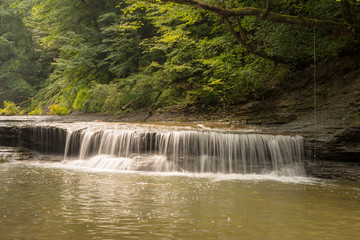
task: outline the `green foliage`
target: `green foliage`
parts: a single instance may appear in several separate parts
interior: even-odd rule
[[[39,87],[41,83],[47,76],[49,64],[46,53],[40,49],[38,44],[32,36],[33,31],[26,27],[22,19],[22,13],[11,7],[13,0],[2,0],[0,6],[0,90],[0,102],[7,100],[18,102],[24,101],[34,94]]]
[[[103,110],[104,105],[107,100],[107,98],[112,98],[116,97],[116,86],[112,85],[94,83],[94,84],[88,91],[81,93],[87,96],[84,100],[81,105],[81,110],[92,113],[97,112],[102,112]],[[112,105],[113,108],[116,105]],[[116,104],[115,100],[113,103]]]
[[[8,99],[18,102],[24,101],[31,96],[36,95],[32,102],[32,107],[43,107],[56,103],[49,111],[54,114],[63,114],[74,110],[92,113],[101,112],[115,113],[133,111],[139,109],[159,108],[168,109],[174,107],[193,110],[201,109],[212,110],[228,105],[237,104],[253,99],[262,99],[287,77],[288,68],[251,55],[249,51],[237,43],[220,18],[205,11],[187,6],[159,1],[137,0],[81,1],[63,0],[40,0],[36,1],[20,0],[6,0],[7,4],[2,4],[1,19],[0,38],[0,100]],[[257,46],[259,50],[288,65],[290,70],[299,69],[313,63],[314,55],[314,29],[310,29],[263,21],[253,17],[241,17],[241,25],[248,37],[248,42]],[[342,22],[340,4],[333,0],[285,1],[271,1],[271,10],[279,13]],[[335,57],[346,48],[356,51],[358,42],[348,35],[331,37],[325,32],[315,28],[316,56],[318,63]],[[223,7],[264,7],[265,1],[223,1]],[[236,32],[240,30],[235,19],[230,19]],[[219,1],[207,0],[205,2],[217,5]]]
[[[283,59],[287,62],[292,65],[301,65],[310,60],[308,59],[312,59],[313,51],[313,34],[312,30],[304,29],[297,27],[284,25],[280,25],[268,24],[268,34],[265,39],[267,45],[271,46],[270,53],[272,56],[276,56]]]
[[[19,110],[19,106],[18,108],[15,103],[10,101],[4,101],[4,106],[6,106],[2,109],[0,109],[0,115],[4,115],[8,116],[13,115],[17,115],[21,113],[20,108]]]
[[[65,115],[69,114],[69,110],[66,107],[57,105],[58,104],[54,104],[49,106],[48,107],[49,111],[48,114],[51,115]]]
[[[12,101],[20,102],[26,100],[27,97],[30,96],[35,93],[35,91],[33,87],[26,81],[22,78],[17,76],[14,74],[8,72],[0,75],[0,80],[1,84],[0,91],[0,100],[4,102],[7,98],[8,99]]]
[[[109,84],[104,84],[93,82],[91,84],[88,88],[80,90],[74,103],[74,109],[90,113],[101,112],[109,112],[116,113],[124,110],[144,108],[153,102],[154,99],[160,85],[160,80],[155,80],[156,76],[152,76],[141,74],[135,74],[127,78],[117,80]]]
[[[260,59],[247,59],[248,63],[244,67],[238,71],[234,73],[233,77],[239,80],[232,82],[228,83],[226,87],[226,96],[230,104],[238,104],[245,101],[249,99],[262,99],[281,82],[285,78],[288,71],[286,68],[276,67],[274,63]]]
[[[80,90],[76,96],[76,97],[73,104],[73,109],[76,110],[82,110],[83,106],[84,106],[84,102],[89,98],[88,88],[82,88],[84,89],[80,89]]]
[[[7,59],[9,59],[15,55],[15,52],[16,50],[12,43],[5,38],[4,37],[0,37],[0,64],[4,64],[5,63]]]
[[[42,115],[44,111],[40,108],[38,107],[36,107],[36,108],[28,113],[28,115]]]

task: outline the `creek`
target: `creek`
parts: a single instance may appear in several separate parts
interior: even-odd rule
[[[26,121],[5,121],[1,123],[0,143],[5,161],[0,166],[0,238],[5,240],[16,239],[216,239],[358,239],[360,226],[360,183],[323,180],[307,177],[304,165],[304,139],[300,136],[267,134],[256,128],[222,129],[211,129],[202,125],[172,124],[141,124],[86,122]],[[21,149],[21,158],[13,157],[18,154],[15,149]],[[25,149],[30,149],[28,156]]]

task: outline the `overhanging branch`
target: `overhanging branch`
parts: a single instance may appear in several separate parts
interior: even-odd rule
[[[228,30],[231,33],[238,43],[242,45],[245,49],[251,53],[264,59],[270,60],[277,63],[286,63],[278,59],[277,59],[269,55],[265,52],[257,49],[257,47],[250,44],[248,39],[244,32],[243,31],[242,27],[240,25],[240,31],[238,32],[235,31],[229,19],[225,17],[224,16],[224,20]],[[238,16],[237,23],[238,23],[238,25],[240,20]]]
[[[341,33],[359,33],[360,26],[355,24],[341,23],[333,21],[324,20],[301,17],[302,16],[294,16],[290,15],[280,14],[273,12],[268,9],[255,8],[251,7],[244,7],[240,8],[226,9],[209,4],[196,0],[162,0],[165,2],[171,2],[180,4],[187,5],[209,11],[215,14],[220,17],[253,16],[261,20],[264,20],[276,23],[281,23],[285,24],[302,26],[311,28],[315,26],[319,29],[329,30],[329,31]]]

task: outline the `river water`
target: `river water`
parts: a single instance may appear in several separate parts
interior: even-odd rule
[[[101,239],[223,239],[355,239],[360,239],[360,185],[355,183],[332,182],[301,177],[288,177],[230,174],[162,173],[112,171],[67,167],[57,163],[29,163],[6,163],[0,165],[0,240],[26,239],[37,240],[50,239],[55,240],[74,239],[78,240]]]
[[[17,145],[12,148],[0,147],[0,166],[0,240],[70,240],[175,239],[273,240],[331,239],[351,240],[360,239],[360,183],[319,180],[306,177],[303,161],[305,156],[303,149],[304,139],[300,136],[263,134],[259,129],[215,130],[201,125],[191,126],[173,126],[93,122],[89,123],[45,122],[40,118],[28,123],[22,119],[1,120],[5,134],[0,135],[0,145]],[[22,148],[19,152],[16,147],[26,147],[41,152],[32,154]]]

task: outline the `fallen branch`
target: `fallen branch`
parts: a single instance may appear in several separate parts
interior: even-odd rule
[[[60,87],[55,87],[48,89],[28,99],[16,105],[19,107],[20,107],[24,104],[32,100],[37,97],[42,95],[54,89],[55,88],[59,89],[58,88]]]
[[[19,107],[23,104],[29,101],[34,98],[52,90],[55,88],[55,90],[43,99],[38,102],[41,103],[47,100],[52,97],[60,91],[60,88],[61,87],[57,86],[43,92],[42,93],[35,96],[20,104]],[[24,110],[26,112],[32,108],[32,106],[29,107]]]
[[[125,110],[134,103],[137,99],[134,99],[132,100],[125,105],[120,109]]]

